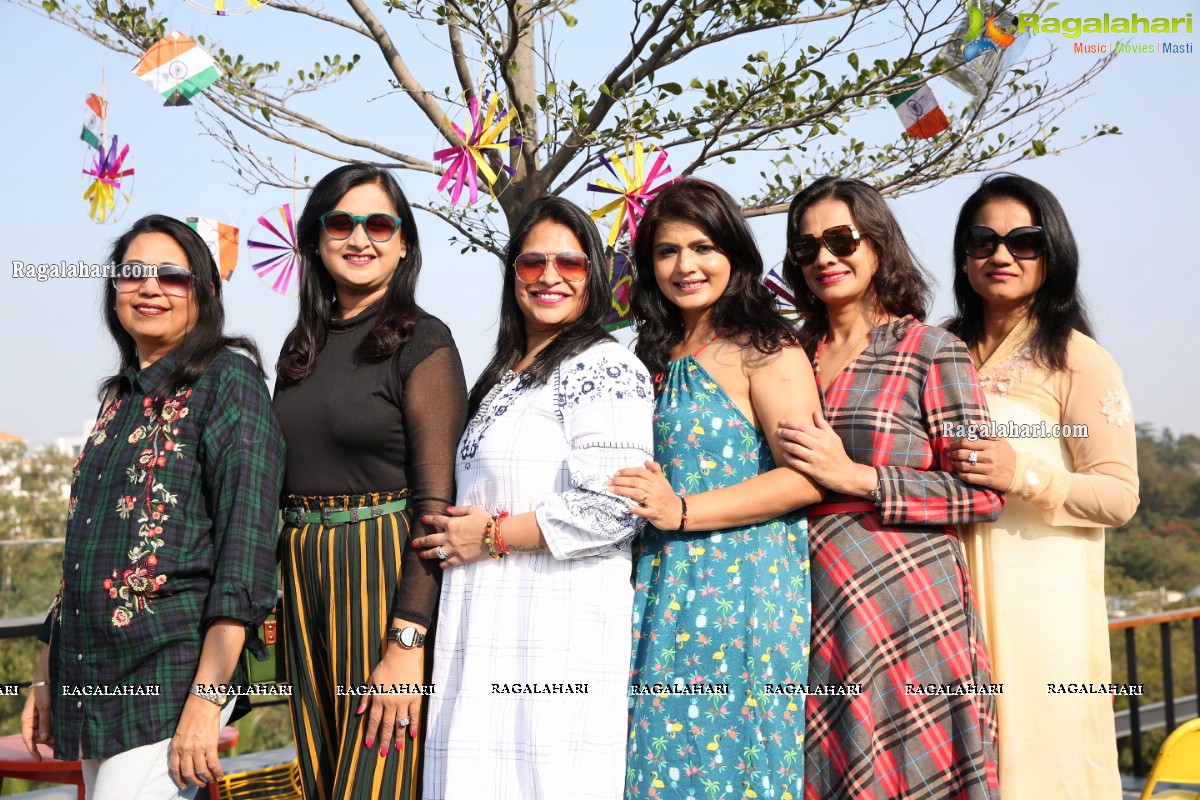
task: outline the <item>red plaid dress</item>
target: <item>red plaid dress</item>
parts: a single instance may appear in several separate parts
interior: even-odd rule
[[[836,495],[809,509],[813,620],[809,687],[861,686],[861,694],[807,696],[806,800],[881,800],[888,799],[995,800],[998,796],[996,722],[988,655],[954,524],[995,520],[1004,503],[1001,493],[969,486],[943,467],[948,442],[958,434],[944,427],[985,423],[989,416],[965,345],[950,333],[906,318],[872,330],[869,346],[823,393],[824,413],[854,461],[879,468],[883,498],[880,506]]]

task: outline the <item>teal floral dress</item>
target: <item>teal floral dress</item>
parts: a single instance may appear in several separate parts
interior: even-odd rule
[[[802,510],[762,524],[699,533],[646,529],[637,551],[630,697],[631,727],[627,760],[626,797],[725,800],[748,797],[787,799],[803,797],[804,686],[808,673],[810,612],[807,516]],[[775,468],[763,431],[754,427],[692,355],[669,363],[655,406],[655,454],[674,490],[685,496],[739,483]]]

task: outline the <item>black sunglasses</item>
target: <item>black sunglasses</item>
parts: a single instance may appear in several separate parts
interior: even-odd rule
[[[1044,229],[1038,226],[1025,226],[1012,229],[1002,237],[992,228],[984,226],[973,226],[966,229],[964,236],[964,248],[967,255],[977,259],[986,259],[991,257],[1002,242],[1014,259],[1029,260],[1041,256],[1045,248],[1045,236]]]
[[[118,293],[127,293],[137,291],[148,278],[155,278],[162,292],[167,295],[182,297],[189,295],[195,275],[188,269],[174,264],[146,264],[134,262],[117,264],[112,274],[112,282]]]
[[[845,257],[854,253],[858,248],[862,237],[859,231],[852,225],[839,225],[827,229],[818,236],[810,234],[799,235],[789,246],[789,252],[793,262],[798,266],[804,267],[816,262],[822,244],[832,254],[837,257]]]

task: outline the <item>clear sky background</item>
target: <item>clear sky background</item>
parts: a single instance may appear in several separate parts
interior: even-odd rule
[[[115,368],[117,357],[100,319],[101,286],[86,280],[14,280],[11,262],[102,261],[121,227],[90,222],[81,195],[85,144],[79,140],[86,94],[100,90],[101,69],[107,74],[108,130],[131,144],[137,172],[132,206],[122,220],[126,225],[147,212],[214,217],[240,226],[243,245],[236,273],[226,287],[228,329],[252,334],[271,363],[296,317],[294,301],[272,293],[251,271],[244,243],[258,214],[293,198],[290,191],[266,189],[248,195],[221,162],[228,154],[204,134],[194,109],[162,107],[162,99],[130,73],[136,60],[110,52],[81,35],[7,3],[0,3],[0,49],[6,64],[0,79],[0,144],[4,153],[0,221],[0,426],[37,444],[81,433],[95,415],[97,382]],[[1064,144],[1102,122],[1118,125],[1123,134],[1100,139],[1056,158],[1031,159],[1013,170],[1046,184],[1061,199],[1080,244],[1082,288],[1100,341],[1123,368],[1137,421],[1199,434],[1195,315],[1200,279],[1192,239],[1198,227],[1196,132],[1200,127],[1200,51],[1186,55],[1122,55],[1086,89],[1060,122]],[[354,35],[268,8],[245,17],[212,17],[174,0],[163,0],[175,27],[263,61],[281,60],[294,71],[330,52],[361,53],[364,61],[344,83],[302,99],[301,109],[345,129],[426,158],[443,143],[403,94],[391,92],[379,53]],[[453,329],[471,383],[491,354],[498,304],[499,266],[490,255],[461,253],[448,243],[451,229],[422,213],[418,218],[425,260],[418,300]],[[957,210],[981,176],[964,176],[892,203],[911,244],[939,284],[932,322],[950,314],[950,241]],[[632,15],[627,0],[584,0],[575,10],[579,26],[559,29],[558,75],[593,86],[619,56]],[[382,18],[424,84],[439,87],[454,82],[447,60],[398,13]],[[1182,16],[1197,9],[1185,0],[1125,2],[1063,0],[1051,13],[1062,17],[1103,15]],[[1035,37],[1026,55],[1054,50],[1050,76],[1060,83],[1081,71],[1097,57],[1073,53],[1065,37]],[[699,174],[743,195],[754,191],[758,168],[743,162],[704,169]],[[782,257],[785,221],[779,214],[752,222],[768,266]],[[896,114],[888,106],[874,111],[855,128],[856,135],[886,141],[902,132]],[[727,49],[702,64],[709,76],[735,73],[748,49],[781,50],[778,34],[758,46]],[[409,198],[428,201],[436,192],[435,176],[398,172]],[[1131,37],[1137,42],[1176,41],[1200,50],[1199,17],[1191,35]],[[301,155],[299,173],[317,178],[337,165]],[[966,102],[966,96],[946,83],[933,82],[942,104]],[[568,196],[589,209],[601,204],[580,186]],[[1077,41],[1113,43],[1112,35],[1094,35]],[[290,150],[272,152],[290,165]],[[326,9],[347,14],[335,0]]]

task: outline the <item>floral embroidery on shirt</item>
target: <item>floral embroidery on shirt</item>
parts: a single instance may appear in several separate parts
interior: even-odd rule
[[[992,368],[980,372],[978,377],[981,388],[984,392],[1002,396],[1007,394],[1013,384],[1022,380],[1028,372],[1033,362],[1032,350],[1025,346]]]
[[[1106,416],[1108,424],[1115,424],[1119,427],[1123,427],[1131,418],[1131,404],[1127,394],[1121,389],[1107,391],[1102,403],[1102,413]]]
[[[106,428],[122,405],[123,400],[116,400],[108,403],[101,412],[87,438],[94,445],[101,445],[107,438]],[[81,451],[73,468],[73,479],[77,479],[84,455],[85,447]],[[75,502],[73,499],[69,511],[68,519],[73,518]]]
[[[180,433],[178,423],[189,414],[185,404],[193,391],[187,387],[161,403],[161,409],[156,409],[153,397],[144,398],[142,404],[147,422],[135,429],[128,439],[129,443],[146,442],[127,472],[131,484],[145,488],[119,499],[115,511],[121,519],[128,519],[135,509],[140,509],[138,543],[127,552],[131,567],[123,570],[113,569],[110,577],[103,581],[103,587],[119,605],[114,609],[111,620],[115,627],[126,627],[141,613],[154,613],[151,606],[159,588],[168,580],[167,575],[157,573],[157,553],[164,544],[162,537],[163,524],[169,520],[168,510],[176,505],[178,496],[169,492],[156,475],[156,471],[166,466],[169,454],[173,452],[176,458],[184,458],[184,445],[176,440]]]

